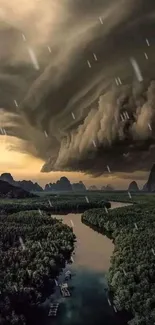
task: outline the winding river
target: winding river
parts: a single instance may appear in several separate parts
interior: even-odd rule
[[[109,305],[106,288],[107,290],[106,274],[110,266],[110,258],[113,252],[114,246],[111,240],[104,236],[96,232],[81,222],[81,214],[70,214],[66,215],[56,216],[57,218],[62,219],[64,223],[72,227],[77,239],[74,257],[74,264],[67,266],[72,272],[73,276],[69,284],[72,294],[70,298],[59,298],[60,305],[58,314],[55,320],[48,318],[45,325],[104,325],[126,325],[126,321],[115,312],[112,306]],[[115,202],[111,202],[111,209],[127,205],[129,204]]]

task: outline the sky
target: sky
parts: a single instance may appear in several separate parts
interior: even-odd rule
[[[151,168],[155,160],[155,84],[154,77],[155,55],[155,5],[154,0],[123,0],[98,0],[94,1],[88,0],[0,0],[0,144],[1,148],[0,163],[0,173],[11,172],[15,180],[22,179],[30,179],[38,182],[42,185],[52,182],[65,175],[73,182],[80,180],[84,181],[87,186],[94,184],[100,186],[111,184],[116,188],[125,189],[132,180],[136,180],[141,187],[145,183]]]

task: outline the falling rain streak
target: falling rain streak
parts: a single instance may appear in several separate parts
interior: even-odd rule
[[[122,114],[120,114],[120,116],[123,123],[125,120]]]
[[[136,223],[134,223],[135,229],[138,230],[138,227]]]
[[[42,216],[42,213],[40,209],[38,209],[39,214]]]
[[[99,17],[100,23],[103,24],[103,21],[101,17]]]
[[[105,211],[108,215],[108,210],[105,206]]]
[[[18,107],[18,104],[16,100],[14,100],[15,106]]]
[[[148,38],[147,40],[146,38],[146,42],[149,47],[150,45]]]
[[[51,208],[52,206],[52,204],[50,200],[48,201],[50,206]]]
[[[72,115],[72,117],[75,121],[75,116],[73,112],[71,113]]]
[[[137,62],[134,58],[130,58],[130,61],[136,76],[138,81],[140,82],[144,81],[143,80],[142,74],[140,68]]]
[[[116,77],[118,78],[115,78],[115,81],[117,86],[122,85],[122,81],[121,81],[120,77]]]
[[[118,81],[121,86],[122,84],[122,82],[120,78],[118,76]]]
[[[22,34],[23,41],[26,41],[26,38],[24,34]]]
[[[36,70],[39,70],[40,68],[35,54],[32,48],[28,47],[28,51],[33,65]]]
[[[153,247],[151,250],[154,256],[155,256],[155,253]]]
[[[148,60],[148,56],[147,53],[144,53],[146,59]]]
[[[96,62],[98,60],[96,54],[94,52],[93,55]]]
[[[72,228],[73,226],[74,228],[74,224],[72,220],[70,220]]]
[[[91,68],[91,65],[89,60],[87,60],[88,67]]]
[[[7,135],[6,132],[7,131],[3,128],[0,128],[2,136],[3,135]]]
[[[19,241],[23,250],[27,249],[25,247],[25,245],[22,238],[20,237],[19,236]]]
[[[111,172],[110,167],[107,165],[107,169],[110,174]]]
[[[96,144],[94,140],[92,142],[95,148],[96,148]]]
[[[89,203],[89,200],[87,196],[85,198],[87,203]]]
[[[109,299],[107,299],[109,306],[111,306],[111,303]]]

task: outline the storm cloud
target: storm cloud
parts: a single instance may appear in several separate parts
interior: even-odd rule
[[[148,170],[154,161],[155,147],[155,47],[155,31],[154,27],[155,9],[155,4],[153,0],[148,3],[143,0],[134,1],[130,0],[97,0],[93,2],[89,0],[62,0],[58,2],[53,0],[28,1],[11,1],[7,4],[0,0],[0,44],[1,48],[0,75],[1,128],[5,128],[7,134],[16,137],[20,140],[18,148],[12,147],[10,149],[29,153],[46,161],[41,172],[60,171],[80,171],[98,176],[107,171],[107,165],[114,172],[127,172],[139,170]],[[140,80],[132,64],[133,57],[137,64],[141,75]]]

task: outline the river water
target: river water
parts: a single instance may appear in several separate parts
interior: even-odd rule
[[[56,216],[57,218],[62,219],[65,224],[72,226],[77,240],[75,250],[75,254],[73,255],[74,263],[68,266],[73,275],[72,279],[69,284],[72,294],[70,298],[59,298],[60,305],[58,313],[55,320],[48,318],[45,325],[104,325],[126,325],[126,321],[115,312],[112,306],[109,305],[107,298],[108,298],[106,289],[107,287],[106,274],[110,266],[110,258],[113,252],[114,246],[111,240],[88,227],[81,222],[81,214],[69,214],[67,215]],[[128,204],[111,202],[111,208],[121,207]]]

